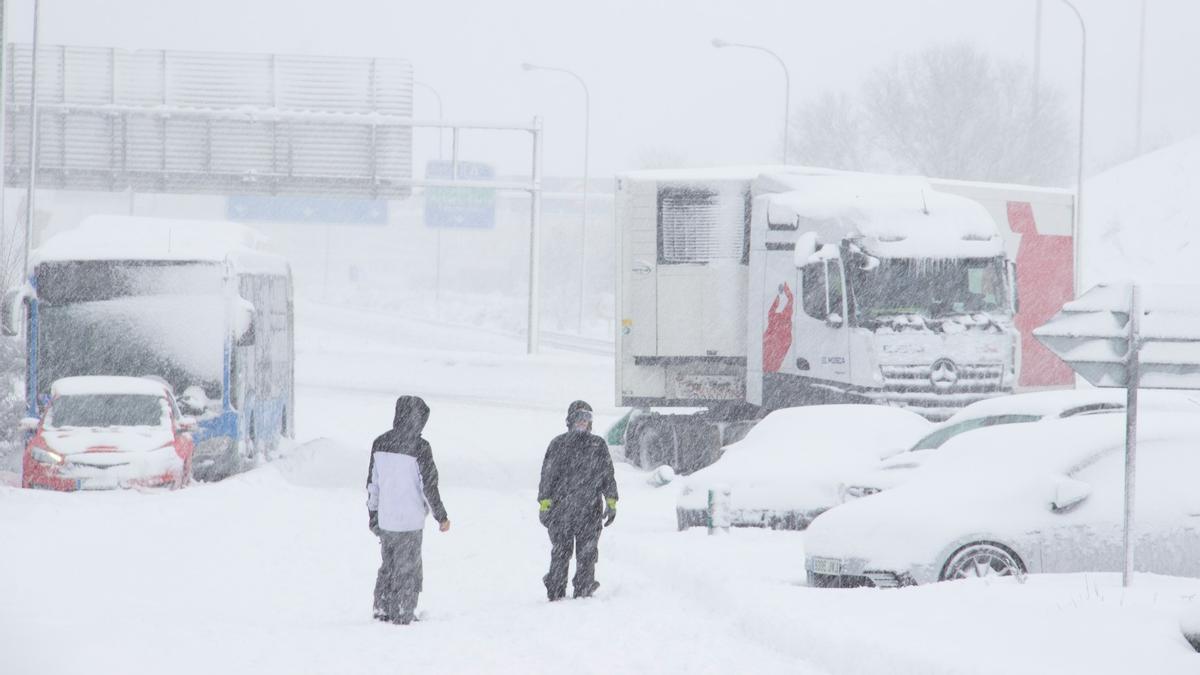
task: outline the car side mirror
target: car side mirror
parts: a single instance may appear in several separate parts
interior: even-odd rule
[[[194,385],[186,388],[181,396],[177,397],[177,402],[182,412],[190,416],[201,415],[207,411],[209,403],[207,396],[202,388]]]
[[[24,417],[18,422],[19,429],[24,432],[36,432],[41,421],[35,417]]]
[[[1061,513],[1069,511],[1087,499],[1093,490],[1090,484],[1077,480],[1063,477],[1055,482],[1051,504],[1051,510],[1056,513]]]
[[[183,432],[195,432],[198,428],[198,422],[194,417],[188,416],[179,418],[178,423],[178,429]]]

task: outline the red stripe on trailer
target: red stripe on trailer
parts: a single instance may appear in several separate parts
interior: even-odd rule
[[[1020,386],[1036,387],[1069,385],[1074,382],[1074,374],[1070,367],[1034,338],[1032,331],[1050,320],[1074,294],[1073,270],[1074,266],[1072,236],[1044,235],[1039,233],[1031,204],[1026,202],[1007,202],[1007,214],[1011,231],[1021,236],[1016,259],[1020,310],[1016,316],[1016,325],[1022,336],[1022,366],[1018,381]]]

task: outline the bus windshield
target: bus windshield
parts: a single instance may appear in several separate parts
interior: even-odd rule
[[[221,398],[226,321],[222,266],[213,263],[120,261],[70,261],[40,264],[37,270],[38,312],[38,348],[37,371],[38,392],[45,394],[54,380],[75,375],[161,376],[179,393],[190,386],[200,386],[210,398]]]

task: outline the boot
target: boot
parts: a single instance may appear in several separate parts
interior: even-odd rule
[[[578,588],[574,589],[573,598],[584,598],[591,597],[600,586],[599,582],[593,581],[582,589]]]

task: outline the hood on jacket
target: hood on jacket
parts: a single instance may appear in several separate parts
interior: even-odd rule
[[[398,431],[407,438],[415,438],[420,436],[427,421],[430,413],[430,407],[418,396],[402,396],[397,399],[393,424],[394,429]]]
[[[567,429],[571,430],[577,420],[584,419],[591,421],[592,417],[592,407],[586,401],[580,400],[576,400],[569,405],[566,421]]]

